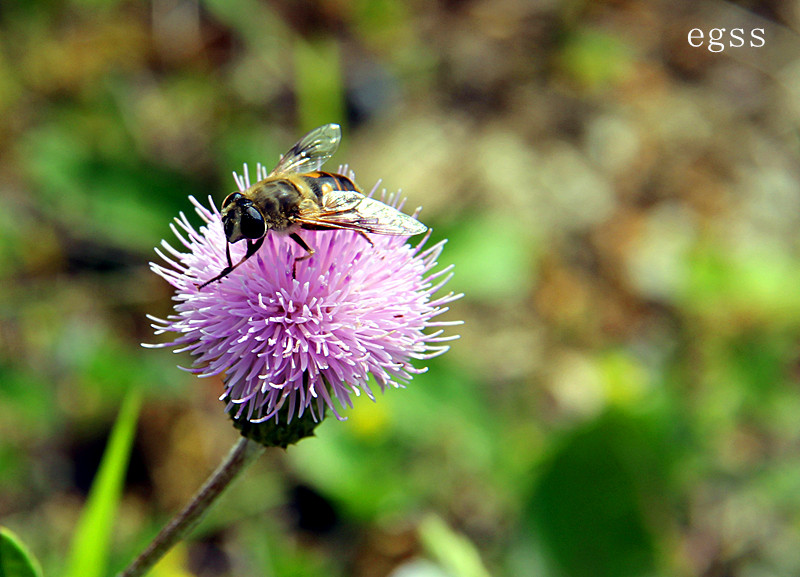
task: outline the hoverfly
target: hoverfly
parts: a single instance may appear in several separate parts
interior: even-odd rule
[[[341,229],[355,231],[373,245],[366,233],[388,235],[415,235],[426,231],[427,227],[415,219],[378,200],[365,196],[353,180],[344,175],[319,170],[336,151],[341,139],[341,130],[338,124],[327,124],[311,131],[299,141],[284,155],[267,177],[243,191],[232,193],[223,200],[221,212],[223,228],[227,241],[226,246],[227,266],[215,277],[199,285],[200,289],[226,276],[256,253],[262,245],[268,231],[287,235],[307,252],[304,256],[295,258],[295,262],[312,257],[315,251],[298,235],[298,230],[332,230]],[[246,239],[247,249],[243,258],[234,265],[231,260],[230,244]]]

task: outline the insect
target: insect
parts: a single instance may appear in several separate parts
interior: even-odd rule
[[[257,252],[269,231],[287,235],[307,253],[295,259],[295,263],[313,256],[314,250],[298,234],[298,230],[332,230],[341,229],[355,231],[373,245],[366,233],[386,235],[415,235],[426,231],[427,227],[415,219],[378,200],[365,196],[353,180],[341,174],[321,171],[321,167],[336,151],[341,139],[341,130],[338,124],[327,124],[311,131],[300,140],[284,155],[267,177],[243,191],[232,193],[223,200],[221,212],[223,228],[227,240],[226,247],[227,266],[215,277],[199,285],[200,289],[225,277]],[[231,260],[230,245],[246,239],[247,247],[244,257],[234,265]]]

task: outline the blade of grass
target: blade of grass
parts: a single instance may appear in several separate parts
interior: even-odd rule
[[[42,572],[38,562],[30,553],[25,546],[15,534],[5,527],[0,526],[0,577],[42,577]]]
[[[343,123],[345,119],[345,110],[344,91],[340,59],[340,48],[336,38],[318,37],[307,39],[299,37],[293,39],[297,106],[300,128],[305,131],[329,122]]]
[[[99,469],[92,486],[73,539],[67,570],[64,575],[68,577],[100,577],[106,573],[113,523],[121,495],[130,454],[133,443],[141,400],[139,391],[131,391],[124,400],[104,453]]]

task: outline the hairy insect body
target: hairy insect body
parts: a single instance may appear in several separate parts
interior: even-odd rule
[[[283,178],[279,179],[268,179],[255,184],[250,191],[245,192],[260,209],[268,229],[281,233],[286,231],[292,227],[295,218],[300,214],[301,206],[304,196],[289,179]]]
[[[233,203],[249,200],[259,208],[268,230],[283,233],[299,227],[296,222],[300,215],[318,212],[323,209],[323,199],[335,191],[348,191],[361,192],[355,183],[346,176],[329,172],[315,171],[310,173],[277,178],[267,178],[257,183],[238,197],[232,194]],[[223,220],[235,220],[232,216],[226,217],[226,213],[223,209]],[[311,230],[312,225],[308,224],[304,228]]]

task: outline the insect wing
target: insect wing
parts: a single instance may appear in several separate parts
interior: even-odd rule
[[[375,199],[367,197],[355,191],[333,191],[327,195],[323,201],[323,209],[319,214],[302,219],[304,223],[313,227],[348,229],[377,234],[394,235],[415,235],[426,231],[427,227],[415,219],[384,203]]]
[[[312,172],[320,169],[325,162],[334,154],[338,147],[341,139],[341,127],[337,124],[327,124],[311,131],[293,146],[280,160],[269,176],[278,176],[287,174]]]
[[[415,235],[426,231],[427,227],[416,219],[382,202],[365,196],[362,201],[356,205],[354,211],[364,223],[364,227],[370,232],[378,234],[397,235]]]
[[[325,194],[322,202],[324,211],[329,214],[332,213],[342,213],[353,210],[363,201],[367,199],[363,194],[357,191],[349,190],[333,190]]]

